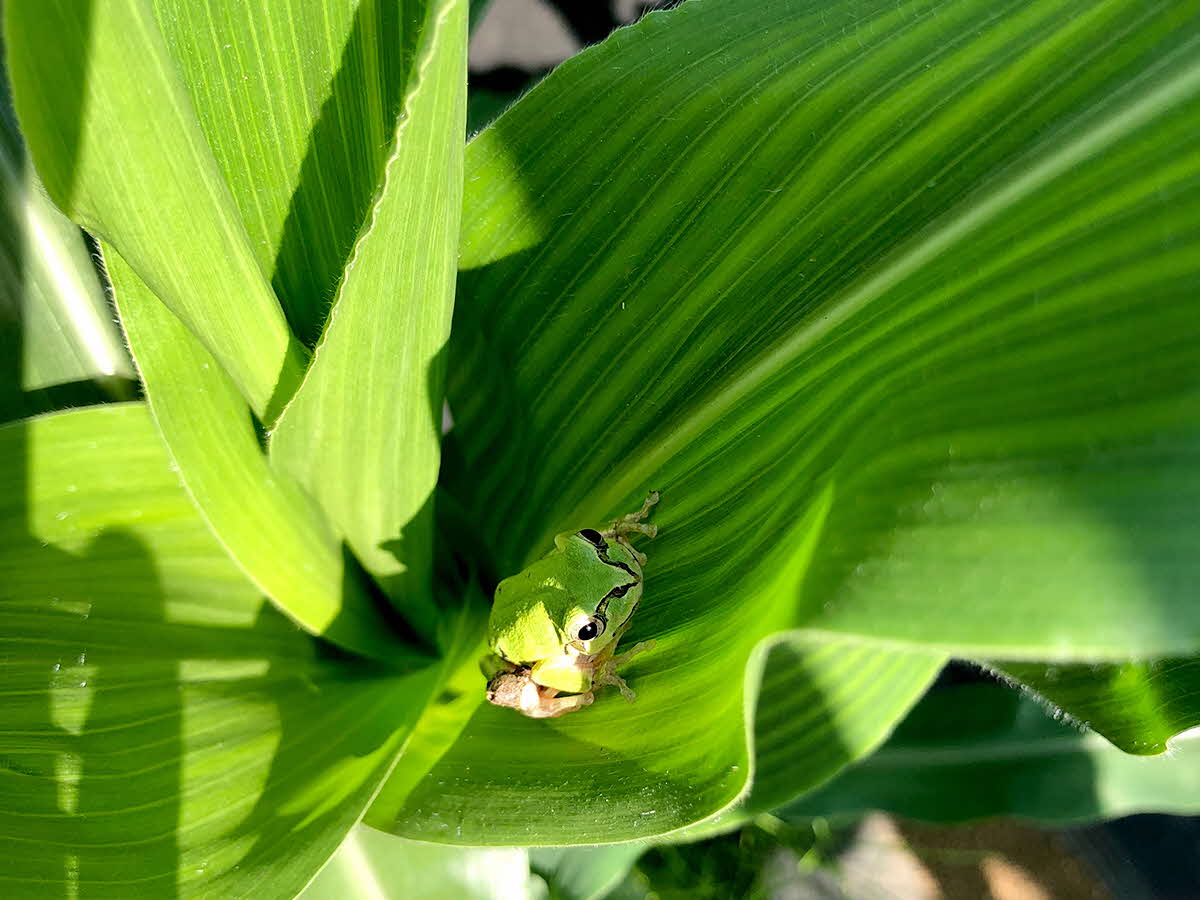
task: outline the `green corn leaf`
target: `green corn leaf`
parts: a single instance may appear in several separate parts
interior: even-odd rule
[[[212,538],[179,485],[145,406],[124,403],[15,423],[0,429],[0,846],[0,894],[6,897],[288,897],[295,894],[337,847],[367,803],[442,677],[437,666],[408,675],[332,651],[293,626],[258,595]]]
[[[364,817],[365,822],[386,831],[396,821],[412,793],[446,752],[458,741],[475,711],[483,701],[486,687],[478,664],[485,650],[483,636],[488,606],[473,584],[466,591],[462,608],[458,614],[443,620],[437,639],[438,646],[444,648],[443,675],[433,701],[426,706],[397,765],[379,790]]]
[[[1199,575],[1200,319],[1196,315],[1200,91],[1200,5],[1127,2],[838,2],[695,0],[670,13],[650,16],[562,66],[470,144],[449,395],[466,466],[446,483],[469,509],[505,576],[547,551],[555,532],[600,524],[660,489],[644,599],[626,641],[658,640],[627,667],[636,705],[613,695],[562,721],[527,722],[505,710],[481,708],[393,825],[402,834],[440,840],[568,843],[628,839],[692,824],[742,796],[749,758],[744,736],[756,669],[745,664],[774,632],[801,627],[809,637],[887,652],[1054,660],[1154,658],[1200,645],[1200,608],[1190,600]],[[908,706],[897,701],[857,712],[880,739]],[[808,748],[824,778],[838,764],[816,740]],[[772,797],[812,785],[783,770]]]
[[[273,0],[269,3],[247,3],[228,0],[199,4],[185,0],[153,0],[169,54],[182,75],[198,119],[235,202],[260,267],[269,274],[294,331],[307,343],[315,343],[355,240],[383,181],[396,123],[425,36],[426,0],[368,0],[364,2],[321,2],[317,0]]]
[[[377,803],[368,814],[370,824],[421,840],[488,845],[567,845],[648,838],[706,818],[708,814],[740,801],[714,820],[687,828],[679,837],[688,839],[734,828],[757,810],[782,803],[832,776],[841,767],[874,748],[923,693],[943,662],[936,654],[889,652],[785,636],[763,643],[743,679],[746,651],[740,644],[700,643],[688,651],[679,635],[661,636],[652,655],[689,655],[688,673],[629,663],[629,681],[638,693],[635,704],[603,693],[586,712],[548,721],[525,720],[509,710],[482,705],[455,742],[414,789],[399,814],[389,821]],[[647,599],[627,639],[635,643],[650,634],[662,635],[669,605],[655,610]],[[718,634],[723,622],[752,635],[757,631],[730,605],[711,610],[701,624]],[[759,711],[743,726],[743,706],[755,709]],[[729,672],[731,677],[713,679],[713,672]]]
[[[548,883],[553,900],[602,900],[623,880],[646,847],[638,844],[631,843],[597,847],[537,848],[529,851],[530,866]]]
[[[686,545],[694,577],[732,582],[818,503],[828,506],[800,601],[813,627],[969,651],[991,648],[1035,656],[1155,655],[1196,645],[1200,611],[1185,588],[1198,576],[1195,464],[1200,420],[1200,322],[1190,302],[1200,271],[1191,225],[1200,206],[1193,132],[1200,117],[1199,19],[1188,4],[1042,2],[1030,4],[844,2],[820,7],[780,0],[747,13],[741,3],[701,2],[646,21],[571,61],[471,144],[458,343],[450,396],[474,478],[477,514],[510,571],[540,552],[556,529],[622,512],[650,487],[663,490],[663,548]],[[580,108],[589,111],[570,131],[560,125]]]
[[[1017,816],[1049,823],[1076,822],[1150,811],[1196,814],[1200,807],[1200,743],[1195,738],[1179,740],[1171,755],[1149,759],[1125,754],[1098,737],[1051,718],[1039,704],[1004,687],[992,684],[971,684],[936,689],[910,714],[887,744],[825,786],[776,813],[787,821],[809,817],[848,818],[876,808],[927,821],[956,822],[999,816]]]
[[[271,420],[302,376],[305,353],[289,330],[198,120],[184,83],[169,54],[149,0],[120,0],[82,4],[68,0],[16,0],[5,5],[5,39],[15,104],[31,156],[52,198],[67,215],[112,245],[217,358],[259,416]]]
[[[29,164],[9,103],[7,83],[0,84],[0,422],[45,410],[61,402],[81,404],[126,395],[133,373],[102,289],[78,228],[67,220],[46,197],[39,179]]]
[[[464,900],[534,900],[544,896],[531,874],[526,851],[516,848],[457,848],[405,840],[365,826],[358,826],[350,834],[329,863],[297,900]]]
[[[759,814],[781,806],[827,780],[850,763],[872,752],[887,738],[897,721],[915,704],[936,677],[946,659],[935,652],[886,651],[873,647],[812,638],[800,631],[776,641],[767,652],[755,706],[754,729],[754,776],[745,795],[730,809],[681,833],[680,837],[699,837],[730,830]]]
[[[285,476],[272,470],[260,447],[250,413],[228,376],[203,346],[157,298],[114,251],[106,247],[105,256],[118,308],[155,420],[188,491],[214,534],[250,579],[286,613],[307,630],[354,651],[388,662],[401,662],[410,653],[390,627],[312,499]]]
[[[271,435],[270,454],[281,470],[292,475],[319,500],[352,549],[418,631],[431,638],[439,615],[432,599],[433,493],[438,474],[445,345],[450,328],[461,192],[465,94],[466,8],[464,0],[443,0],[426,8],[414,7],[411,27],[420,28],[420,44],[380,193],[350,258],[328,323],[304,381]]]
[[[1200,659],[1193,657],[1120,664],[1041,665],[1034,663],[1000,664],[999,673],[1020,682],[1077,722],[1102,735],[1126,753],[1148,755],[1166,752],[1171,737],[1200,725],[1200,710],[1196,701],[1200,694]]]

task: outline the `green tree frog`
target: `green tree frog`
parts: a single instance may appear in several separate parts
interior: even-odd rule
[[[629,542],[632,535],[656,536],[658,527],[644,522],[660,495],[651,491],[640,510],[617,519],[604,531],[588,528],[556,535],[554,550],[519,573],[504,580],[497,587],[488,630],[489,653],[482,666],[489,678],[487,700],[496,705],[514,708],[528,717],[543,718],[560,716],[592,704],[596,686],[615,685],[630,702],[636,697],[615,670],[636,654],[650,648],[654,642],[642,642],[627,653],[615,656],[617,644],[628,627],[643,593],[643,569],[647,558]]]

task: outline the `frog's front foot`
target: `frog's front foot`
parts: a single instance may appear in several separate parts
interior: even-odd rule
[[[655,645],[655,641],[651,640],[638,643],[627,652],[612,657],[596,669],[593,681],[598,685],[612,685],[617,687],[622,695],[627,701],[632,702],[636,700],[636,694],[628,686],[624,679],[615,673],[617,668],[626,664],[630,659],[643,652],[651,650]]]
[[[633,690],[629,688],[627,684],[623,678],[610,669],[606,669],[596,673],[595,680],[596,685],[609,685],[616,686],[619,690],[622,696],[629,702],[634,702],[636,699],[636,695]]]
[[[495,705],[514,709],[531,718],[549,718],[564,715],[590,705],[595,697],[591,691],[579,694],[560,695],[556,689],[539,685],[531,679],[529,669],[500,672],[488,682],[486,700]]]

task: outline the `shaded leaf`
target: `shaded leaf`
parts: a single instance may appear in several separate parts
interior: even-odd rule
[[[0,428],[0,682],[0,844],[6,863],[0,875],[3,896],[196,897],[292,896],[340,843],[384,775],[438,679],[437,666],[400,678],[388,669],[338,655],[297,629],[259,596],[215,543],[181,488],[144,405],[107,405]]]
[[[446,484],[464,501],[506,576],[547,551],[555,532],[600,524],[660,489],[644,599],[626,641],[658,640],[627,667],[636,705],[602,694],[593,708],[551,723],[529,721],[484,707],[411,799],[398,831],[435,840],[583,843],[660,834],[706,818],[741,796],[748,771],[746,663],[775,631],[802,627],[808,636],[888,653],[1001,655],[1052,660],[1148,657],[1194,648],[1200,638],[1197,452],[1200,448],[1200,320],[1194,314],[1200,161],[1193,138],[1200,116],[1200,5],[1115,2],[763,2],[704,0],[646,18],[561,66],[470,144],[449,395],[466,469]],[[843,713],[881,740],[924,683],[913,670],[908,699],[859,710],[828,699],[830,726],[805,747],[822,778],[872,741],[831,753]],[[772,711],[781,721],[811,713],[804,684]],[[806,754],[787,759],[793,790],[809,786]],[[604,811],[580,809],[581,789]]]
[[[1037,702],[996,684],[971,684],[939,689],[931,693],[900,726],[892,739],[873,755],[851,767],[827,785],[778,812],[787,821],[809,816],[850,817],[871,809],[880,809],[927,821],[957,822],[994,816],[1018,816],[1046,822],[1069,822],[1155,811],[1194,814],[1200,809],[1200,747],[1194,739],[1180,741],[1172,754],[1151,759],[1127,755],[1099,738],[1050,718]]]
[[[781,805],[830,778],[849,763],[871,752],[887,738],[898,719],[916,703],[938,674],[946,659],[933,652],[879,650],[873,647],[810,638],[802,630],[776,640],[767,652],[754,712],[755,775],[747,793],[734,808],[695,828],[697,834],[728,829],[732,824]]]
[[[68,0],[15,0],[4,5],[7,58],[16,107],[31,156],[54,202],[78,223],[113,245],[160,299],[178,315],[222,364],[259,416],[271,420],[302,375],[305,353],[288,329],[277,300],[264,277],[227,186],[209,148],[184,85],[168,53],[149,0],[120,0],[82,4]]]
[[[313,500],[286,476],[272,470],[261,449],[250,413],[228,376],[186,327],[159,301],[115,252],[106,248],[105,255],[117,305],[157,425],[191,497],[219,542],[252,581],[303,628],[352,650],[396,664],[412,656],[383,615]]]
[[[643,845],[630,843],[596,847],[536,848],[529,851],[530,864],[533,870],[547,882],[552,900],[599,900],[604,897],[624,879],[637,859],[647,848]]]
[[[381,191],[354,249],[327,326],[303,383],[271,434],[271,458],[317,498],[356,554],[414,626],[427,638],[433,635],[438,614],[432,600],[433,491],[437,481],[445,361],[441,352],[448,337],[452,308],[462,173],[460,137],[464,127],[466,35],[465,0],[444,0],[426,7],[414,3],[406,26],[420,29],[420,51],[409,81]]]
[[[1192,657],[1139,663],[1111,664],[1040,665],[1035,663],[1002,664],[999,673],[1018,681],[1084,726],[1099,733],[1124,752],[1146,755],[1165,752],[1171,738],[1200,724],[1200,660]]]
[[[398,763],[378,791],[363,818],[366,823],[387,830],[396,819],[412,792],[443,755],[455,744],[474,712],[484,699],[485,683],[478,663],[485,650],[483,638],[488,608],[476,585],[470,583],[463,590],[458,611],[441,620],[436,642],[443,651],[442,673],[438,684],[403,750]]]
[[[703,2],[647,18],[561,67],[470,145],[460,302],[450,398],[471,472],[475,511],[509,572],[538,554],[557,529],[621,512],[651,487],[664,491],[662,554],[686,535],[692,577],[730,585],[781,544],[788,525],[828,502],[799,602],[812,627],[971,652],[1040,656],[1163,654],[1197,641],[1195,519],[1200,324],[1189,302],[1200,275],[1192,222],[1200,201],[1192,133],[1200,116],[1200,75],[1188,50],[1200,36],[1189,3],[1148,10],[1136,3],[829,3],[777,0],[747,12],[741,3]]]
[[[713,678],[725,665],[740,665],[739,647],[681,646],[682,636],[641,629],[642,618],[654,616],[651,581],[628,640],[660,634],[654,653],[688,656],[687,673],[640,666],[640,657],[629,663],[629,684],[638,692],[635,704],[602,692],[587,712],[541,722],[484,704],[470,719],[458,740],[419,783],[395,820],[389,823],[373,808],[367,821],[410,837],[437,841],[491,845],[563,845],[636,839],[662,834],[697,821],[747,795],[723,814],[679,833],[685,840],[733,828],[758,809],[782,803],[833,775],[841,766],[874,748],[923,692],[943,662],[936,654],[898,653],[804,640],[801,635],[783,635],[760,646],[744,679],[738,667],[730,678]],[[754,737],[750,747],[742,729],[743,703],[753,709],[757,697],[758,711],[745,726]],[[705,621],[718,634],[719,612]],[[741,631],[753,634],[753,627],[739,622]]]

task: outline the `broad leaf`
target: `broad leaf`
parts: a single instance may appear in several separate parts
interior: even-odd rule
[[[601,900],[624,879],[636,860],[647,848],[643,845],[631,843],[597,847],[541,848],[529,850],[530,864],[533,870],[548,883],[552,900]]]
[[[470,509],[505,576],[546,551],[555,532],[600,524],[661,490],[644,600],[627,640],[659,643],[628,666],[635,706],[612,694],[563,721],[531,722],[485,707],[411,800],[400,833],[432,839],[560,843],[626,839],[688,825],[739,797],[747,773],[745,663],[773,632],[803,626],[810,636],[890,652],[983,654],[1053,660],[1149,657],[1196,648],[1200,477],[1200,324],[1193,302],[1200,275],[1197,247],[1200,5],[1127,2],[837,2],[707,0],[648,18],[566,63],[471,143],[449,394],[466,470],[448,483]],[[850,710],[883,736],[908,703]],[[831,772],[830,734],[809,744],[816,771]],[[809,710],[784,694],[781,721]],[[830,732],[844,728],[831,701]]]
[[[201,897],[292,896],[338,846],[382,778],[440,678],[437,666],[400,678],[392,670],[334,653],[296,628],[261,598],[215,543],[181,488],[144,405],[105,406],[18,423],[0,429],[0,655],[4,689],[0,704],[0,846],[4,860],[0,890],[5,897]]]
[[[1124,752],[1145,755],[1161,753],[1168,749],[1168,741],[1176,735],[1200,725],[1200,659],[1193,657],[1139,663],[1109,664],[1041,665],[1033,663],[1003,664],[999,672],[1018,681],[1080,724],[1102,735]]]
[[[629,663],[630,683],[638,695],[632,706],[618,695],[601,696],[585,712],[546,722],[522,719],[511,711],[482,705],[459,738],[416,787],[403,810],[390,823],[373,807],[367,821],[417,839],[485,845],[565,845],[646,838],[693,823],[741,798],[727,813],[683,832],[687,839],[730,829],[757,810],[782,803],[831,776],[839,768],[874,748],[923,692],[942,664],[937,654],[895,653],[839,644],[805,642],[801,635],[782,636],[761,645],[743,680],[744,649],[712,643],[686,648],[662,627],[670,604],[646,600],[628,640],[659,634],[655,655],[689,655],[686,673]],[[716,634],[738,614],[732,605],[710,611],[702,624]],[[737,629],[751,636],[759,631],[753,623],[737,622]],[[713,673],[728,670],[732,677],[713,679]],[[743,706],[751,710],[743,727]]]
[[[241,215],[259,266],[269,274],[294,330],[309,344],[316,341],[356,238],[383,181],[398,116],[424,39],[428,0],[273,0],[269,4],[220,0],[200,4],[184,0],[152,0],[169,52],[182,76],[201,127]]]
[[[148,289],[113,249],[106,249],[105,256],[118,308],[157,425],[190,494],[214,534],[246,574],[284,612],[309,631],[362,654],[397,664],[410,653],[389,625],[311,498],[286,476],[273,471],[261,449],[250,414],[232,382],[200,342]]]
[[[433,699],[425,708],[396,766],[375,796],[364,817],[366,823],[387,831],[398,817],[412,793],[446,752],[458,741],[468,722],[483,700],[486,686],[478,663],[485,650],[482,635],[485,629],[488,606],[473,583],[464,589],[458,613],[443,619],[436,642],[444,651],[441,680]]]
[[[444,369],[443,347],[449,335],[461,200],[467,10],[464,0],[441,0],[426,7],[414,4],[408,24],[420,32],[417,54],[379,195],[350,258],[328,323],[304,381],[271,435],[271,455],[281,470],[292,475],[316,497],[359,558],[410,621],[426,637],[434,633],[438,613],[432,602],[433,493],[438,475]]]
[[[457,848],[405,840],[365,826],[357,826],[350,834],[329,863],[300,896],[298,900],[453,900],[530,900],[544,896],[531,876],[529,862],[525,851],[517,848]]]
[[[777,641],[768,649],[756,700],[754,718],[754,775],[748,793],[730,810],[683,833],[692,836],[725,831],[761,812],[770,811],[829,779],[849,763],[870,753],[887,738],[896,722],[925,692],[946,660],[935,652],[887,651],[851,643],[814,639],[799,631]]]
[[[784,818],[854,816],[876,808],[923,820],[954,822],[996,816],[1018,816],[1046,822],[1080,821],[1150,811],[1196,814],[1200,809],[1200,744],[1195,738],[1179,740],[1171,755],[1150,759],[1127,755],[1098,738],[1050,717],[1039,704],[1007,688],[992,684],[971,684],[938,689],[929,695],[878,752],[842,773],[837,779],[777,813]]]
[[[742,3],[710,1],[647,19],[565,65],[470,145],[462,278],[451,402],[475,480],[476,513],[509,571],[540,553],[555,530],[622,512],[651,487],[664,491],[662,555],[685,545],[692,579],[732,581],[799,536],[786,530],[820,503],[828,510],[805,534],[819,543],[797,598],[813,627],[966,650],[1060,657],[1167,653],[1197,644],[1200,608],[1190,602],[1198,573],[1195,464],[1200,423],[1200,323],[1191,304],[1200,269],[1191,223],[1200,207],[1193,129],[1200,120],[1200,72],[1189,42],[1200,40],[1200,19],[1190,3],[1148,10],[1138,3],[843,2],[830,5],[776,0],[747,12]]]
[[[68,216],[113,245],[154,291],[188,326],[221,363],[259,416],[271,420],[300,378],[306,354],[292,335],[254,252],[231,195],[203,133],[182,80],[169,55],[149,0],[116,0],[82,4],[68,0],[15,0],[5,4],[5,39],[15,104],[32,158],[52,198]]]
[[[9,103],[6,82],[0,85],[0,422],[49,408],[59,401],[81,403],[127,394],[132,370],[79,230],[50,203],[28,161]]]

